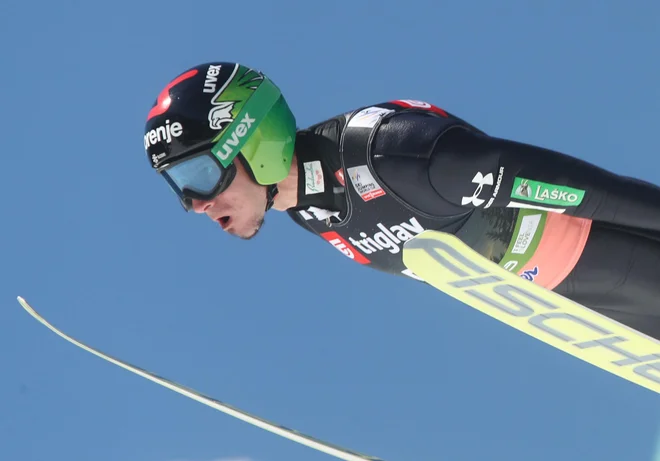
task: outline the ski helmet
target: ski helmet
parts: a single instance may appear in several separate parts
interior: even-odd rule
[[[267,186],[268,200],[266,211],[272,206],[278,183],[288,175],[292,161],[296,131],[295,118],[277,86],[261,72],[238,63],[213,62],[199,65],[180,74],[161,91],[147,116],[144,139],[144,147],[154,169],[165,178],[187,211],[192,210],[192,199],[209,200],[224,191],[235,177],[235,160],[240,159],[255,182]]]

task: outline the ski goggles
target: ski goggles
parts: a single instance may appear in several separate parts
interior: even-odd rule
[[[230,185],[237,172],[233,162],[226,167],[222,165],[212,151],[212,145],[196,153],[192,153],[181,159],[173,161],[162,168],[159,172],[167,182],[170,187],[178,196],[182,205],[186,211],[192,211],[192,199],[209,200],[221,193]]]
[[[258,126],[281,96],[279,89],[270,81],[263,81],[253,93],[251,97],[245,101],[239,113],[229,125],[225,126],[213,140],[212,144],[208,144],[186,153],[157,169],[178,196],[184,208],[189,212],[192,208],[192,199],[209,200],[221,193],[229,186],[236,174],[236,169],[233,161],[245,145],[250,143]],[[225,145],[231,145],[230,149],[226,150]]]

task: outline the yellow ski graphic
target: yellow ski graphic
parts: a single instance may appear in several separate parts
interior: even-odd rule
[[[426,231],[404,244],[403,255],[404,264],[416,275],[439,290],[488,315],[535,338],[600,368],[660,394],[660,342],[508,271],[488,260],[466,245],[456,236],[436,231]]]

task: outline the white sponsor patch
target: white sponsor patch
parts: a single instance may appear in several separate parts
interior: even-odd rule
[[[547,207],[528,204],[520,202],[511,201],[507,204],[507,208],[517,208],[534,209],[544,211],[548,211],[558,213],[564,213],[567,209],[559,209]]]
[[[513,248],[511,252],[515,254],[525,254],[527,250],[532,242],[538,228],[541,218],[541,213],[536,215],[532,215],[524,216],[521,221],[521,225]]]
[[[322,167],[320,161],[304,162],[305,182],[305,194],[308,195],[316,194],[324,192],[324,179]]]
[[[373,177],[368,169],[367,165],[363,165],[355,167],[349,168],[348,167],[347,172],[354,187],[357,192],[365,202],[386,195],[384,190],[380,186]]]
[[[359,127],[370,128],[374,126],[383,116],[392,112],[394,110],[375,107],[370,107],[360,111],[349,121],[348,126],[351,127]]]
[[[324,221],[332,217],[340,219],[340,211],[334,211],[318,208],[319,207],[310,206],[305,210],[301,210],[297,212],[306,220],[310,220],[315,219],[320,221]]]

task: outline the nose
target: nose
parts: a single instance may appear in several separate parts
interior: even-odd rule
[[[195,199],[192,199],[192,208],[194,212],[201,214],[205,213],[212,205],[212,201],[207,201]]]

